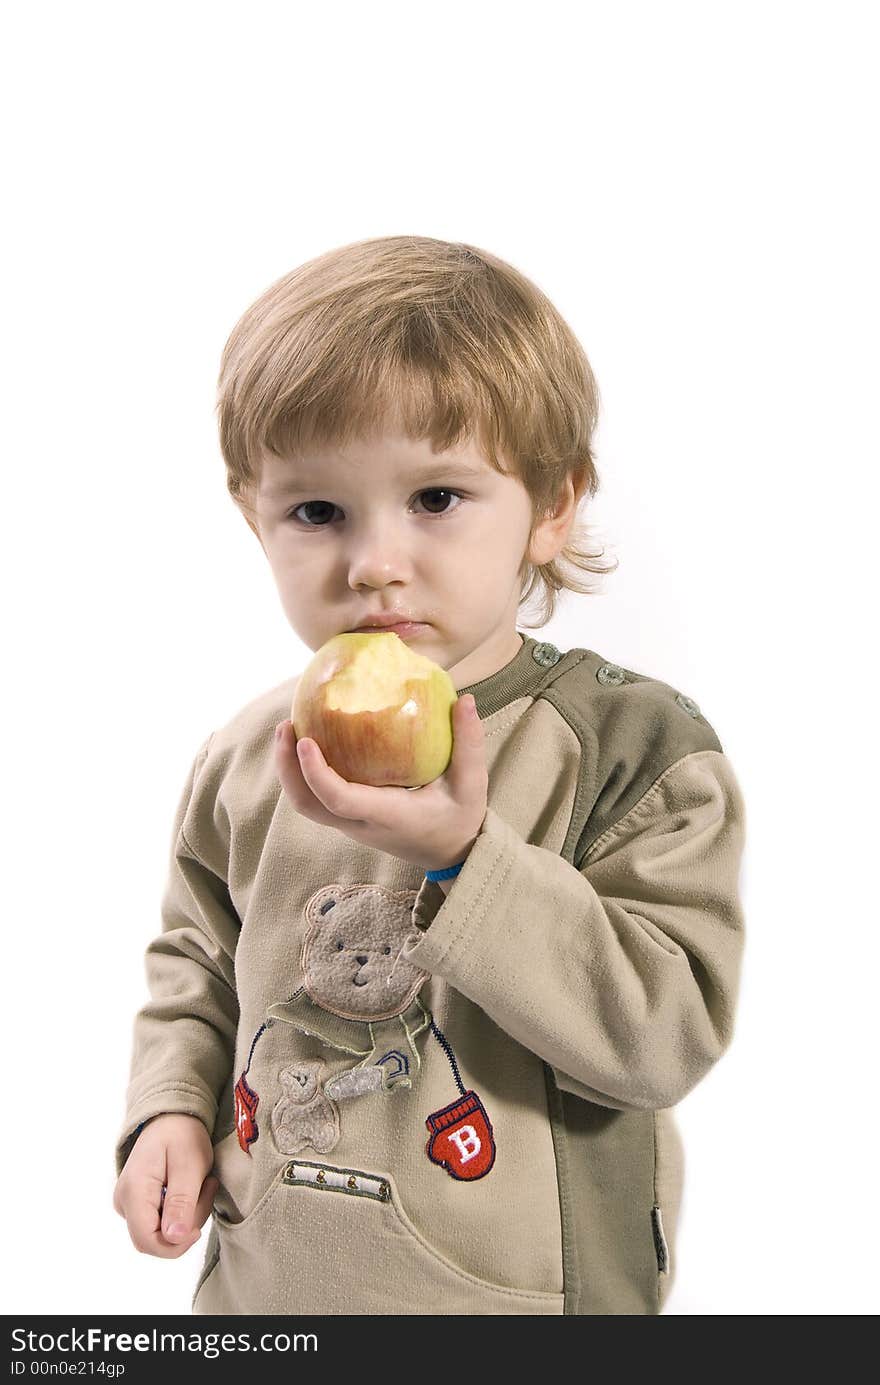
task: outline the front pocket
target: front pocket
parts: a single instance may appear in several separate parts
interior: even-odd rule
[[[221,1255],[214,1271],[204,1281],[194,1312],[210,1314],[433,1315],[562,1315],[562,1293],[524,1291],[494,1284],[463,1271],[428,1244],[406,1215],[393,1180],[386,1174],[296,1159],[286,1162],[249,1216],[235,1223],[215,1213]]]

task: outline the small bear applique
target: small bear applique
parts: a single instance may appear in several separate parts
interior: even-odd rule
[[[330,1151],[339,1140],[340,1126],[338,1109],[323,1092],[320,1075],[324,1065],[321,1061],[299,1061],[280,1070],[279,1079],[283,1093],[273,1109],[271,1120],[273,1137],[280,1153],[293,1155],[308,1147],[322,1153]]]

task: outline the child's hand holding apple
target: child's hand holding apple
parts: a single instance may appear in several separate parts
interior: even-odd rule
[[[472,697],[458,697],[448,673],[430,660],[411,651],[394,632],[338,635],[321,648],[297,683],[291,721],[284,721],[276,730],[276,761],[281,784],[297,811],[319,823],[334,826],[354,840],[396,856],[424,870],[441,870],[463,862],[479,833],[487,810],[488,776],[483,728]],[[373,782],[357,782],[342,776],[354,770]]]

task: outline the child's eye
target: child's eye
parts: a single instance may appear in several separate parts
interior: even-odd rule
[[[432,488],[420,492],[418,496],[453,496],[460,500],[463,498],[458,492],[444,488]],[[439,514],[440,516],[454,512],[445,507]],[[436,514],[439,512],[429,509],[428,514]],[[460,507],[455,505],[454,510]]]
[[[331,502],[318,500],[305,502],[292,509],[286,517],[290,519],[297,518],[297,510],[304,509],[307,507],[318,507],[319,513],[322,507],[329,508],[331,512],[335,508]],[[298,519],[299,523],[303,524],[307,527],[328,527],[324,524],[312,524],[307,521],[302,519]]]
[[[337,508],[333,503],[322,500],[311,500],[298,505],[288,512],[286,518],[295,519],[301,526],[315,528],[328,527],[328,523],[320,522],[314,523],[310,521],[316,518],[314,514],[300,518],[297,513],[300,509],[308,511],[310,507],[318,507],[318,513],[317,520],[321,520],[321,511],[323,506],[325,512],[329,509],[332,518],[332,511]],[[465,498],[458,492],[447,488],[429,488],[418,493],[418,499],[424,496],[433,497],[452,496],[460,501]],[[440,511],[429,509],[425,512],[435,518],[442,518],[458,509],[458,505],[451,508],[445,507]],[[429,504],[437,503],[432,500]],[[324,518],[329,518],[325,513]]]

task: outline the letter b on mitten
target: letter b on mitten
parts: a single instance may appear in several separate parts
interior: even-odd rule
[[[426,1145],[427,1157],[445,1169],[453,1177],[460,1180],[472,1180],[484,1176],[493,1166],[495,1155],[495,1143],[491,1124],[480,1099],[473,1091],[468,1091],[456,1101],[429,1116],[425,1122],[431,1136]]]

